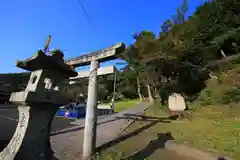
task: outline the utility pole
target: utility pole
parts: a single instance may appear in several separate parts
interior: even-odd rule
[[[84,137],[83,148],[83,160],[92,159],[94,152],[95,154],[96,138],[96,128],[97,118],[97,114],[96,109],[97,111],[98,95],[98,86],[97,75],[97,71],[99,67],[99,64],[97,60],[92,60],[91,63],[89,78],[88,92],[87,105],[85,123]]]
[[[117,71],[114,67],[114,78],[113,91],[113,95],[112,99],[111,108],[114,109],[114,108],[115,104],[114,106],[115,101],[116,89],[117,73]]]

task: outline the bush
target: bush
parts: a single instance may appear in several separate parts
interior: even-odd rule
[[[234,86],[229,89],[220,88],[222,87],[220,86],[219,85],[219,89],[213,89],[207,88],[202,91],[197,99],[200,103],[200,104],[205,105],[221,104],[225,104],[234,103],[240,102],[240,85],[236,85],[238,86]]]
[[[198,99],[202,105],[211,105],[215,103],[213,96],[213,92],[211,90],[207,89],[206,89],[202,91],[199,96]]]
[[[230,90],[226,92],[223,98],[223,103],[227,104],[230,103],[235,102],[233,103],[238,102],[240,102],[240,85],[236,85],[238,86],[233,86]]]

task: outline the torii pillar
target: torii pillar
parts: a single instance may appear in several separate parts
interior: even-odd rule
[[[91,65],[90,69],[89,78],[88,94],[87,107],[85,121],[84,139],[83,146],[83,152],[82,156],[84,160],[91,159],[92,159],[95,153],[96,141],[96,132],[97,116],[97,112],[96,114],[98,101],[97,99],[98,95],[98,88],[97,73],[99,66],[100,63],[103,62],[116,59],[118,54],[124,51],[125,49],[125,45],[124,43],[120,43],[115,45],[114,45],[104,49],[104,50],[94,52],[74,58],[70,60],[65,61],[65,63],[75,68],[80,66]]]

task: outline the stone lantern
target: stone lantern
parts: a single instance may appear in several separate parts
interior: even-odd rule
[[[11,93],[10,102],[18,106],[19,114],[19,120],[14,134],[10,142],[0,154],[0,159],[3,160],[24,159],[27,160],[45,160],[52,159],[53,153],[50,143],[50,139],[49,134],[52,120],[59,106],[69,103],[69,99],[64,96],[64,91],[61,85],[61,82],[66,79],[77,76],[77,72],[72,69],[71,67],[64,63],[62,51],[57,57],[57,53],[51,55],[47,55],[40,49],[36,54],[29,58],[23,61],[17,61],[15,66],[32,72],[30,77],[26,89],[23,91]]]

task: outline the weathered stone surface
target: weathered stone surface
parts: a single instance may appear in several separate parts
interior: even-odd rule
[[[0,160],[13,160],[14,158],[17,160],[29,159],[40,160],[47,160],[52,158],[53,153],[50,144],[49,139],[49,135],[51,123],[57,109],[57,107],[53,108],[51,104],[51,106],[46,105],[44,108],[41,106],[36,106],[33,108],[29,106],[18,106],[19,114],[19,122],[17,126],[16,130],[10,142],[6,148],[0,153]]]
[[[54,49],[56,50],[52,50],[49,54],[56,57],[61,58],[63,59],[64,55],[62,51],[58,49]]]
[[[20,91],[22,92],[18,92],[12,93],[12,94],[10,98],[10,102],[15,103],[13,104],[26,105],[32,105],[42,103],[46,103],[62,105],[66,104],[69,100],[63,96],[62,97],[62,93],[57,91],[50,91],[34,92],[30,91],[26,92],[27,91]]]
[[[53,54],[52,56],[48,56],[43,53],[40,49],[35,55],[29,58],[24,61],[18,61],[16,65],[21,68],[25,69],[29,71],[33,71],[30,76],[28,84],[25,91],[17,92],[11,94],[10,101],[18,106],[19,114],[19,121],[15,132],[10,142],[7,146],[0,154],[0,159],[3,160],[48,160],[52,159],[53,153],[50,143],[49,139],[49,135],[51,123],[54,116],[59,106],[65,104],[69,102],[69,100],[65,98],[64,93],[62,89],[61,82],[66,78],[78,75],[72,68],[65,64],[63,59],[63,54],[59,53]]]
[[[42,70],[39,70],[32,72],[27,86],[25,90],[25,91],[18,92],[12,93],[11,97],[10,98],[10,102],[11,102],[17,105],[31,105],[40,104],[40,103],[44,104],[46,103],[55,105],[56,104],[61,105],[65,104],[69,101],[64,95],[64,91],[61,90],[61,79],[63,78],[59,78],[58,75],[51,74],[46,71]]]
[[[169,108],[171,111],[180,112],[185,110],[186,106],[185,101],[182,95],[177,93],[173,93],[173,94],[169,96],[168,103]]]
[[[17,61],[16,64],[17,67],[30,71],[40,70],[41,69],[46,70],[50,72],[54,72],[54,74],[59,74],[66,77],[66,78],[70,77],[74,77],[77,76],[77,72],[72,69],[69,65],[65,64],[63,59],[61,57],[55,56],[50,55],[52,56],[45,55],[45,54],[42,50],[38,50],[36,54],[35,54],[31,57],[25,60],[21,61]]]
[[[65,63],[74,67],[78,67],[90,64],[92,60],[96,60],[100,63],[106,61],[116,59],[118,54],[122,53],[125,49],[125,44],[121,42],[121,43],[116,44],[106,48],[102,50],[93,52],[79,56],[65,61]]]

